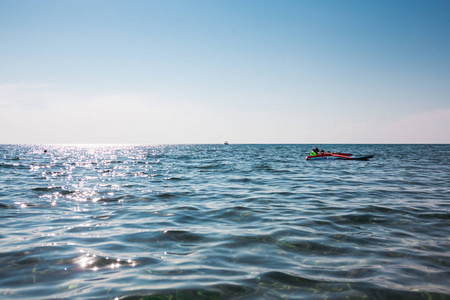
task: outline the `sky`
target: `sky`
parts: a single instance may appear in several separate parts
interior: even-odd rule
[[[315,1],[297,0],[129,0],[125,1],[107,0],[0,0],[0,144],[53,144],[57,143],[82,144],[174,144],[259,143],[450,143],[450,0],[378,0]]]

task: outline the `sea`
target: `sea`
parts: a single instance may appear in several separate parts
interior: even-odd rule
[[[0,145],[0,299],[450,299],[450,145],[313,144],[212,144],[208,145]],[[305,158],[314,147],[325,150],[375,156],[367,161],[333,160],[309,161]]]

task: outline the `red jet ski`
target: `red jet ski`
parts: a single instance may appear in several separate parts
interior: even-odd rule
[[[306,160],[313,160],[332,159],[351,160],[367,160],[374,157],[372,155],[358,156],[354,156],[350,153],[336,153],[330,152],[332,153],[324,153],[306,157]]]

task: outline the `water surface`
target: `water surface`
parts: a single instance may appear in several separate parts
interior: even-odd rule
[[[375,155],[370,161],[306,161],[305,157],[314,145],[228,145],[112,146],[0,145],[0,297],[6,299],[47,299],[51,298],[108,299],[193,299],[340,299],[347,298],[450,299],[450,145],[319,145],[326,150]]]

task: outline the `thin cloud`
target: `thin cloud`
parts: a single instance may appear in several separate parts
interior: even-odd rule
[[[395,136],[401,136],[400,140],[404,142],[423,143],[434,143],[439,142],[450,143],[450,137],[449,133],[450,129],[450,109],[442,109],[427,111],[407,116],[392,123],[390,127]]]
[[[58,96],[50,90],[52,86],[48,84],[34,84],[20,83],[18,84],[8,84],[0,85],[0,105],[3,109],[10,108],[19,108],[25,110],[41,110],[47,108],[49,102],[54,101]]]

